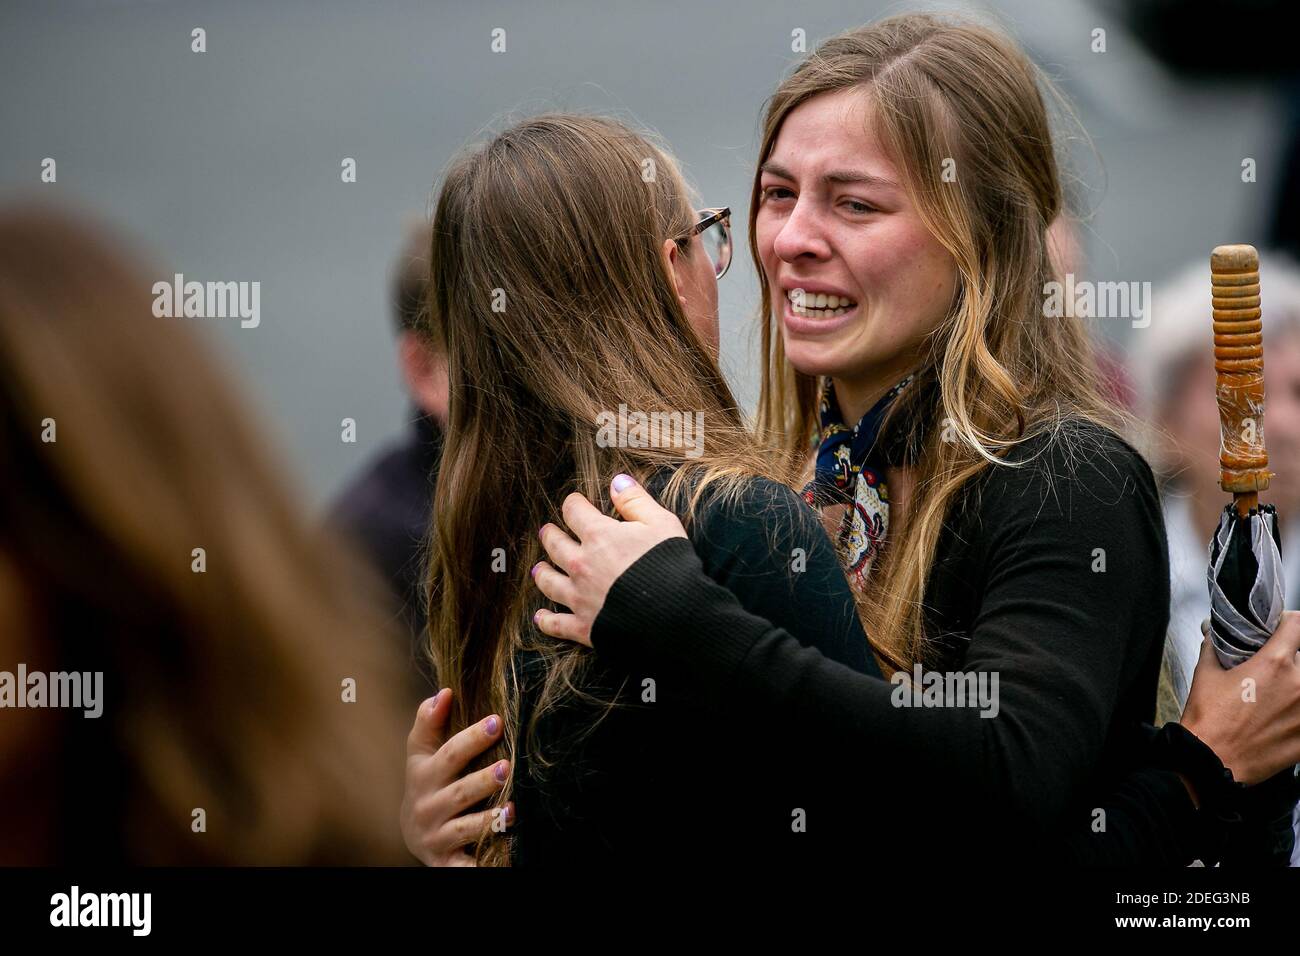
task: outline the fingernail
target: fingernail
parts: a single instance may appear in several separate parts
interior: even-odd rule
[[[539,540],[540,540],[544,531],[545,525],[539,527],[538,532]]]
[[[534,613],[532,620],[535,626],[540,626],[540,617],[542,613],[541,608]]]
[[[615,476],[612,482],[613,489],[616,493],[620,493],[625,490],[635,485],[635,480],[630,476],[626,474],[620,474]]]
[[[489,736],[493,736],[499,731],[500,723],[498,716],[490,716],[485,723],[485,731]]]
[[[508,824],[514,821],[515,811],[514,807],[512,803],[508,803],[505,808],[505,817]]]
[[[497,781],[504,783],[507,776],[508,762],[504,761],[500,761],[494,769],[494,775]]]
[[[533,566],[530,571],[530,576],[535,578],[536,575],[540,566],[541,562],[539,562]]]

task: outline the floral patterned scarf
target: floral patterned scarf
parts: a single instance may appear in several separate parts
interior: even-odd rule
[[[833,505],[847,505],[836,542],[847,556],[847,567],[856,584],[864,583],[884,541],[889,520],[889,495],[884,479],[884,468],[891,463],[878,439],[881,425],[889,408],[898,395],[913,381],[910,374],[895,385],[851,428],[843,423],[831,380],[827,378],[820,401],[820,429],[816,439],[818,446],[814,476],[802,493],[806,502],[817,509]]]

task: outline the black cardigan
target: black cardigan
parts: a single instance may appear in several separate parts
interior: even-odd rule
[[[749,733],[793,732],[805,749],[801,760],[782,771],[801,799],[823,807],[838,798],[838,812],[807,820],[807,837],[828,857],[849,847],[948,856],[970,850],[1004,861],[1020,854],[1087,863],[1182,864],[1216,854],[1221,829],[1196,811],[1178,774],[1155,765],[1150,749],[1156,685],[1168,617],[1169,574],[1164,526],[1155,483],[1142,457],[1112,433],[1087,424],[1068,423],[1055,433],[1027,441],[1017,452],[1018,467],[991,466],[967,488],[942,533],[926,596],[925,625],[943,654],[938,669],[998,676],[998,715],[984,718],[976,707],[902,707],[897,686],[852,670],[793,639],[777,622],[752,613],[704,573],[690,541],[667,540],[642,557],[615,583],[593,628],[593,644],[601,658],[665,675],[687,674],[709,687],[721,707],[745,718]]]

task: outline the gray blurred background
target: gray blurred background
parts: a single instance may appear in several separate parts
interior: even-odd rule
[[[410,414],[396,373],[387,281],[407,224],[427,212],[439,172],[462,144],[513,114],[557,108],[610,112],[654,128],[672,145],[707,205],[731,205],[741,247],[761,103],[793,63],[792,30],[805,30],[808,48],[835,32],[918,5],[862,2],[415,2],[22,2],[7,0],[0,12],[0,192],[4,199],[37,196],[88,210],[126,231],[157,262],[160,279],[261,281],[261,327],[244,330],[235,319],[198,319],[246,382],[250,397],[318,506],[405,424]],[[1079,233],[1089,278],[1158,281],[1223,242],[1265,242],[1289,112],[1277,87],[1254,79],[1197,83],[1176,77],[1131,34],[1121,7],[1069,0],[937,6],[984,14],[1014,34],[1071,98],[1102,162],[1084,144],[1077,151],[1077,201],[1092,216]],[[752,406],[758,389],[753,336],[756,281],[744,252],[720,288],[724,361],[743,403]],[[1125,351],[1142,348],[1127,320],[1113,320],[1102,328]],[[359,423],[356,444],[340,441],[340,421],[349,416]],[[58,183],[39,179],[44,157],[57,159]],[[357,183],[341,182],[342,158],[357,159]],[[1258,182],[1240,181],[1245,156],[1258,160]],[[1219,19],[1204,41],[1213,48],[1226,34],[1228,20]],[[190,51],[194,27],[206,29],[207,52]],[[491,30],[506,30],[506,52],[491,52]],[[1106,30],[1106,52],[1091,51],[1095,28]]]

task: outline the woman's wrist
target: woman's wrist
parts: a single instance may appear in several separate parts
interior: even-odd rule
[[[1183,781],[1201,824],[1196,840],[1196,855],[1206,863],[1211,864],[1219,860],[1233,830],[1242,823],[1241,807],[1245,785],[1238,783],[1215,751],[1188,728],[1179,723],[1171,722],[1162,726],[1154,741],[1154,761],[1158,767],[1175,773]]]
[[[681,610],[683,593],[690,590],[692,579],[704,577],[703,567],[690,541],[684,538],[671,538],[659,543],[640,557],[615,580],[607,593],[602,607],[593,622],[591,634],[592,648],[599,652],[619,654],[628,649],[623,645],[634,644],[643,636],[661,637],[667,624]]]
[[[1211,751],[1222,765],[1230,771],[1235,781],[1245,782],[1250,779],[1241,757],[1232,743],[1221,734],[1216,732],[1212,720],[1208,720],[1189,706],[1179,719],[1177,723],[1206,748]]]
[[[709,578],[691,542],[685,538],[669,538],[659,543],[635,561],[613,584],[592,627],[592,647],[599,653],[608,654],[626,664],[636,663],[644,667],[663,666],[705,681],[719,694],[731,681],[753,644],[772,627],[767,621],[746,613],[733,593]]]
[[[1157,738],[1157,757],[1162,764],[1185,779],[1197,804],[1217,804],[1241,791],[1245,786],[1237,782],[1231,769],[1224,763],[1219,754],[1192,730],[1180,722],[1169,722],[1161,728]]]
[[[1176,774],[1183,783],[1196,813],[1197,828],[1191,835],[1191,853],[1207,865],[1218,864],[1229,841],[1229,833],[1242,822],[1235,808],[1234,787],[1240,788],[1215,751],[1188,728],[1180,723],[1170,722],[1161,727],[1154,744],[1154,758],[1157,766]]]

